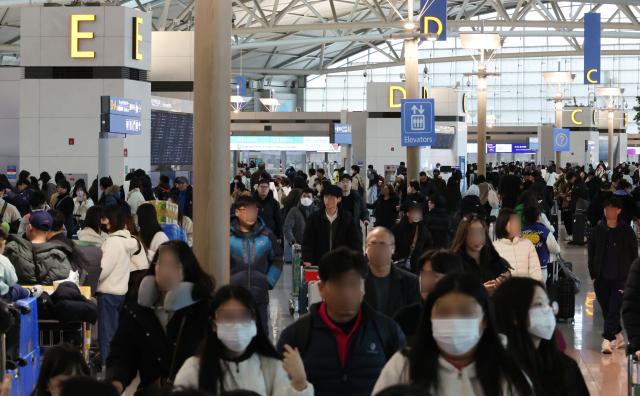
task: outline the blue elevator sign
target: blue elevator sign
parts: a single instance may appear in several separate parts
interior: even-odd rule
[[[401,146],[431,146],[435,145],[435,122],[434,99],[401,99]]]

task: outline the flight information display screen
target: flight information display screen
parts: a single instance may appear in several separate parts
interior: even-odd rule
[[[185,113],[176,113],[157,111],[151,111],[151,165],[193,165],[193,115]]]

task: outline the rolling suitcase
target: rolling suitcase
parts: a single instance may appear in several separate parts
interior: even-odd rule
[[[581,213],[573,213],[573,244],[575,245],[584,246],[587,242],[588,235],[587,234],[587,219],[585,215]]]
[[[559,266],[557,262],[554,262],[552,268],[552,273],[546,283],[547,293],[551,301],[556,301],[559,309],[556,318],[560,320],[570,320],[572,325],[575,324],[574,315],[575,317],[575,284],[573,280],[569,279],[563,279],[558,277],[559,270]]]

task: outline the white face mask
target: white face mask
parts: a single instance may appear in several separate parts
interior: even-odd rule
[[[300,201],[302,205],[306,207],[311,205],[313,202],[314,201],[310,198],[308,198],[304,197],[303,199],[302,197]]]
[[[556,326],[556,322],[553,310],[549,309],[545,313],[541,308],[529,309],[530,326],[528,329],[529,333],[549,341],[552,337]]]
[[[473,319],[432,319],[432,330],[434,338],[441,349],[450,355],[455,356],[460,356],[466,354],[477,345],[482,335],[480,331],[480,318]]]
[[[221,342],[229,349],[235,352],[241,352],[245,350],[257,334],[257,329],[254,319],[250,323],[238,324],[240,323],[228,324],[217,324],[217,335]]]

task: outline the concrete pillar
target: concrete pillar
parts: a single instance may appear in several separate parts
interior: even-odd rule
[[[231,1],[196,0],[198,27],[195,32],[194,119],[194,185],[194,243],[193,250],[204,269],[216,279],[217,285],[229,284],[230,243],[229,234],[229,193],[221,193],[216,183],[212,182],[219,171],[229,167],[230,159],[229,143],[230,139],[230,113],[229,108],[231,68],[231,22],[232,10]]]
[[[405,41],[405,65],[406,87],[407,99],[411,99],[420,98],[418,75],[418,41],[415,39]],[[407,156],[407,161],[406,161],[408,181],[414,180],[419,180],[420,164],[420,146],[406,146]]]
[[[609,169],[613,169],[617,165],[614,161],[614,143],[613,138],[614,122],[613,117],[614,119],[614,113],[611,109],[608,114],[608,165]]]
[[[562,129],[562,122],[563,106],[562,102],[556,102],[556,124],[555,128],[558,129]],[[562,152],[558,151],[555,154],[555,159],[556,167],[558,170],[561,166],[563,167],[564,165],[561,165],[561,153]],[[557,169],[555,173],[560,173]]]

